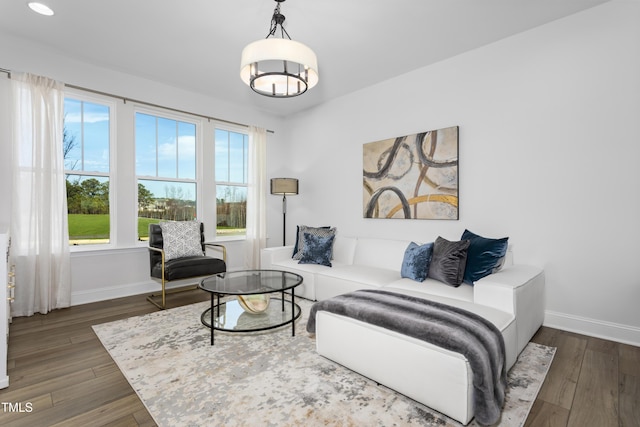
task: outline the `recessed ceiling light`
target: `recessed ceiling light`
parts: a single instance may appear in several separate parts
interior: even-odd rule
[[[50,16],[54,15],[54,11],[51,8],[44,4],[39,2],[29,2],[28,4],[29,8],[37,13],[42,14],[40,15]]]

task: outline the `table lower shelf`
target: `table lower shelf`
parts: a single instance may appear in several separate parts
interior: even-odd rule
[[[265,312],[257,314],[247,313],[240,305],[237,300],[226,301],[209,308],[202,313],[200,322],[211,329],[212,323],[215,330],[231,332],[253,332],[271,329],[283,326],[294,322],[301,314],[301,308],[297,303],[272,297],[269,306]],[[214,314],[213,319],[211,315],[212,309]]]

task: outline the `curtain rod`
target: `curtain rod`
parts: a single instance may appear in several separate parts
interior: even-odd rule
[[[245,127],[249,127],[249,125],[219,118],[213,117],[165,106],[138,100],[109,93],[95,90],[75,85],[65,83],[65,86],[70,88],[84,91],[96,94],[113,98],[120,99],[125,103],[130,102],[152,107],[159,108],[178,113],[190,115],[206,119]],[[6,73],[10,79],[11,77],[11,70],[0,68],[0,72]],[[266,132],[274,134],[275,132],[272,130],[267,129]]]

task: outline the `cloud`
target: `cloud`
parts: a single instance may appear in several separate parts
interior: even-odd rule
[[[85,112],[83,116],[79,113],[66,113],[64,117],[65,123],[82,123],[84,119],[84,123],[88,123],[109,122],[109,116],[108,112]]]
[[[180,158],[191,157],[195,158],[195,136],[192,135],[188,136],[182,136],[178,137],[178,151]],[[173,140],[164,142],[159,144],[158,151],[159,157],[164,159],[171,158],[175,158],[176,152],[176,143],[174,138]]]

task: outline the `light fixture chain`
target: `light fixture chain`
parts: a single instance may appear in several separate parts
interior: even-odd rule
[[[285,20],[285,16],[281,14],[280,9],[280,3],[278,3],[274,11],[270,25],[270,29],[268,34],[266,38],[277,35],[276,34],[279,25],[281,32],[281,38],[285,39],[285,35],[290,41],[291,39],[288,33],[284,28],[283,24]]]
[[[281,30],[281,34],[283,33],[282,37],[283,39],[285,34],[290,41],[291,39],[291,38],[286,30],[282,25],[280,25]]]

